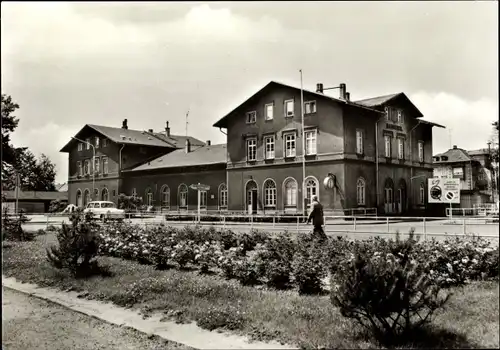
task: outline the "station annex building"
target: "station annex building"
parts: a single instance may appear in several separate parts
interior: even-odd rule
[[[110,200],[116,202],[120,193],[141,196],[145,204],[161,211],[183,211],[197,209],[197,191],[190,189],[191,184],[202,183],[210,186],[210,190],[201,194],[201,205],[203,210],[253,213],[302,212],[313,195],[317,195],[324,206],[326,212],[340,212],[355,208],[377,208],[378,213],[401,214],[425,211],[427,200],[427,178],[433,177],[432,140],[432,127],[444,127],[422,119],[423,115],[404,93],[399,93],[352,102],[344,84],[340,84],[340,97],[335,98],[325,94],[322,84],[318,84],[315,92],[272,81],[213,125],[227,135],[227,143],[215,145],[191,137],[171,134],[167,121],[164,131],[129,130],[126,118],[121,128],[86,124],[60,151],[69,153],[68,203],[84,206],[91,200]],[[334,188],[323,187],[323,181],[334,174]],[[301,90],[304,102],[304,130],[301,118]],[[302,137],[305,138],[305,156],[302,151]],[[303,157],[305,157],[305,178],[302,173]],[[306,201],[302,201],[302,188],[306,193]],[[95,151],[95,163],[91,162]]]

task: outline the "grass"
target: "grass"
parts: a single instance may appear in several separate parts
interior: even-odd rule
[[[108,278],[96,277],[76,280],[67,272],[52,268],[46,260],[45,247],[55,242],[55,235],[49,234],[45,236],[39,236],[32,242],[11,242],[9,249],[3,249],[3,275],[16,277],[20,281],[86,292],[86,297],[115,303],[122,306],[140,309],[146,315],[156,312],[163,312],[166,318],[173,318],[180,322],[194,321],[205,328],[223,327],[237,333],[248,335],[255,339],[264,340],[273,339],[296,346],[307,348],[380,348],[377,344],[357,326],[341,316],[338,310],[332,306],[328,296],[300,296],[294,291],[278,291],[260,287],[245,287],[217,276],[204,276],[195,271],[180,271],[176,270],[158,271],[153,267],[119,259],[106,257],[99,258],[100,264],[109,266],[114,275]],[[481,282],[454,289],[454,295],[445,309],[428,328],[406,347],[463,348],[499,348],[499,287],[498,282]]]

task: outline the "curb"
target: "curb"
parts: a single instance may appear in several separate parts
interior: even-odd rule
[[[160,321],[162,315],[156,314],[149,318],[145,319],[135,310],[121,308],[110,303],[106,303],[94,300],[89,300],[79,297],[80,293],[74,292],[64,292],[51,288],[43,288],[34,284],[18,282],[15,278],[2,276],[2,286],[25,294],[57,304],[79,313],[92,317],[113,325],[130,327],[140,332],[150,335],[155,335],[161,338],[200,350],[211,349],[297,349],[287,345],[282,345],[275,341],[267,343],[263,342],[250,342],[249,338],[231,334],[212,332],[198,327],[195,323],[185,324],[178,324],[172,321]]]

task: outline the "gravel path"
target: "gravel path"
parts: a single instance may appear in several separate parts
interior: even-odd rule
[[[2,348],[8,350],[62,350],[73,349],[77,350],[106,349],[112,350],[161,349],[191,349],[185,346],[158,338],[150,338],[146,335],[134,330],[111,325],[90,317],[49,302],[14,291],[6,288],[2,288],[3,293],[2,308]]]

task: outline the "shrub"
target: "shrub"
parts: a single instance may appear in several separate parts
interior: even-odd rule
[[[91,274],[100,272],[96,261],[94,260],[98,253],[101,240],[97,233],[94,225],[88,221],[88,218],[85,219],[80,216],[73,216],[71,219],[71,226],[63,223],[62,228],[57,235],[59,247],[53,246],[47,249],[47,259],[53,266],[59,269],[67,268],[77,277],[83,277]]]
[[[173,247],[173,252],[171,256],[171,259],[178,264],[181,269],[185,268],[188,263],[194,262],[195,254],[195,249],[193,241],[184,241],[177,244]]]
[[[240,246],[242,246],[244,254],[245,252],[254,250],[257,245],[259,244],[263,244],[267,241],[268,237],[268,234],[264,233],[264,232],[253,229],[248,233],[245,232],[238,237],[238,242]]]
[[[61,212],[66,208],[68,204],[67,201],[59,200],[61,199],[55,199],[57,200],[52,200],[49,205],[49,210],[48,208],[49,213],[52,213]]]
[[[236,277],[235,271],[237,262],[242,259],[242,249],[239,247],[232,247],[227,250],[223,251],[221,256],[218,260],[218,267],[221,269],[223,276],[229,279]]]
[[[295,284],[298,286],[299,294],[316,294],[322,292],[323,280],[327,274],[324,261],[323,245],[311,237],[311,235],[305,235],[298,238],[297,249],[293,259],[292,268]]]
[[[254,285],[259,284],[261,275],[261,270],[259,264],[255,258],[244,257],[240,259],[235,261],[234,262],[233,269],[235,278],[243,285]]]
[[[35,236],[34,232],[29,231],[25,231],[21,226],[28,221],[28,219],[25,214],[23,209],[19,210],[19,214],[15,217],[10,215],[6,206],[3,211],[2,220],[2,240],[23,241],[32,241]]]
[[[289,286],[291,277],[293,256],[295,251],[295,244],[287,233],[282,233],[277,237],[271,238],[266,241],[262,248],[257,251],[255,255],[255,259],[257,263],[259,271],[266,279],[268,285],[277,288],[285,288]]]
[[[221,250],[220,245],[213,241],[210,242],[206,241],[205,243],[195,248],[195,254],[196,254],[194,259],[195,263],[199,264],[201,273],[208,273],[211,268],[217,266],[218,259],[223,255]]]
[[[411,332],[423,326],[430,321],[435,311],[443,307],[451,295],[440,296],[440,287],[433,282],[422,264],[411,258],[416,242],[411,233],[409,239],[403,241],[397,236],[395,241],[391,240],[386,243],[386,248],[398,252],[395,254],[372,250],[367,244],[356,246],[353,254],[340,265],[332,279],[332,288],[331,299],[334,305],[339,307],[342,315],[355,320],[364,327],[371,330],[377,339],[386,343],[393,343],[404,338]]]

